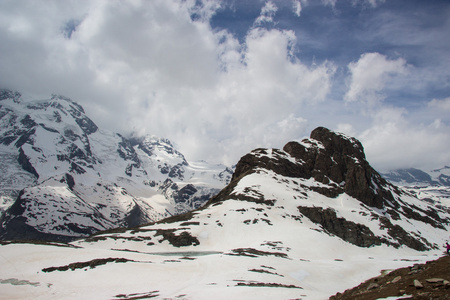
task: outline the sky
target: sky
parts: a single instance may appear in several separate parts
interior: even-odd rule
[[[450,2],[446,0],[248,0],[147,0],[62,1],[52,0],[1,0],[0,5],[0,87],[16,90],[34,97],[48,98],[52,94],[62,94],[81,104],[90,118],[100,127],[129,136],[154,135],[170,139],[188,160],[205,160],[212,163],[236,164],[240,157],[258,147],[282,148],[288,141],[306,138],[315,127],[322,126],[358,138],[363,144],[369,163],[379,171],[413,167],[428,170],[450,165]]]

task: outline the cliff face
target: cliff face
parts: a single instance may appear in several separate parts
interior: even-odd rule
[[[366,160],[363,147],[358,140],[331,131],[320,126],[311,132],[311,140],[305,142],[309,143],[310,147],[294,142],[289,143],[282,149],[298,160],[305,161],[304,170],[308,178],[313,178],[319,182],[335,186],[334,191],[339,194],[343,192],[359,200],[363,203],[372,207],[381,208],[385,207],[388,201],[392,202],[394,199],[392,194],[387,190],[392,189],[398,192],[394,187],[386,182],[370,165]]]
[[[416,220],[427,224],[435,228],[444,229],[443,224],[449,224],[448,212],[432,205],[415,205],[417,199],[410,194],[386,181],[378,172],[371,167],[365,156],[362,144],[356,139],[330,130],[320,126],[311,132],[310,138],[299,142],[292,141],[286,144],[282,150],[276,149],[257,149],[242,157],[238,163],[230,184],[209,202],[214,203],[236,198],[260,203],[273,204],[271,200],[260,197],[250,197],[244,193],[236,194],[235,189],[245,177],[255,173],[272,172],[280,176],[300,179],[308,184],[300,183],[298,189],[303,191],[305,195],[311,191],[332,199],[345,195],[355,198],[369,212],[365,212],[370,220],[378,220],[379,228],[387,231],[387,236],[376,235],[370,228],[357,221],[340,217],[338,211],[329,207],[316,205],[312,206],[300,204],[297,208],[305,216],[328,232],[358,246],[367,247],[384,243],[396,246],[404,245],[419,250],[425,250],[435,247],[424,238],[418,237],[404,229],[399,223],[406,220]],[[408,201],[414,197],[414,202]]]
[[[358,140],[329,130],[320,126],[311,132],[310,139],[306,139],[299,143],[294,141],[287,143],[282,150],[272,149],[273,157],[265,155],[266,149],[257,149],[241,158],[237,165],[232,181],[236,182],[245,175],[255,172],[260,168],[271,170],[280,175],[305,179],[312,179],[327,186],[326,188],[317,188],[316,191],[326,196],[335,197],[340,194],[345,193],[359,200],[370,207],[383,208],[394,200],[391,190],[400,195],[401,191],[381,177],[370,165],[366,160],[363,147]]]

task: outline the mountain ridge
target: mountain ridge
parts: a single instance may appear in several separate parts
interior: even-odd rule
[[[238,164],[229,185],[210,200],[207,205],[222,202],[228,199],[236,199],[261,203],[273,206],[276,201],[262,198],[260,193],[253,191],[256,196],[252,197],[235,191],[241,179],[253,173],[257,173],[262,169],[273,171],[279,175],[312,180],[321,184],[308,186],[300,184],[301,188],[318,193],[326,197],[335,198],[342,194],[346,194],[358,200],[368,212],[363,212],[380,222],[380,227],[388,230],[387,238],[377,238],[369,228],[337,216],[336,210],[325,207],[307,206],[297,208],[302,214],[321,226],[330,233],[335,234],[359,245],[370,246],[377,244],[384,243],[395,245],[405,244],[418,250],[423,250],[435,247],[424,239],[416,239],[395,222],[403,217],[427,223],[436,228],[444,229],[443,224],[448,224],[450,220],[448,216],[441,218],[439,214],[441,209],[429,205],[424,209],[415,204],[411,205],[401,200],[402,197],[411,198],[415,197],[412,193],[402,190],[388,182],[366,162],[362,146],[357,140],[341,134],[336,134],[322,126],[312,131],[311,138],[300,142],[288,142],[283,150],[273,149],[257,149],[242,157]],[[354,228],[353,234],[349,234],[345,231],[349,228]],[[323,159],[331,154],[330,159]]]
[[[4,239],[36,238],[69,240],[114,227],[135,226],[200,207],[212,194],[219,192],[231,175],[232,170],[225,166],[191,163],[166,139],[153,136],[129,139],[121,135],[100,128],[86,115],[82,106],[64,96],[53,95],[48,99],[23,99],[20,93],[2,89],[0,93],[0,155],[3,159],[0,192],[3,213],[1,217],[0,237]],[[12,203],[16,204],[8,210]],[[10,177],[18,180],[12,181]]]
[[[450,186],[450,167],[446,166],[441,168],[425,171],[418,169],[414,168],[398,169],[388,172],[382,174],[386,179],[397,185],[406,186],[410,187],[414,186],[418,187],[435,186],[441,185],[442,186]]]
[[[13,278],[18,272],[22,274],[21,281],[35,283],[33,296],[65,298],[74,295],[90,298],[120,299],[138,297],[210,299],[212,293],[221,299],[242,298],[324,299],[380,274],[381,270],[409,266],[414,263],[424,262],[442,254],[441,246],[450,228],[450,212],[447,198],[435,196],[431,202],[384,180],[365,159],[362,145],[353,138],[319,127],[310,138],[297,142],[289,142],[284,149],[255,149],[241,158],[229,184],[200,208],[181,214],[132,228],[124,228],[106,231],[65,244],[28,245],[9,243],[0,246],[0,257],[6,267],[0,270],[1,278]],[[26,286],[13,286],[6,290],[11,297],[28,291]],[[362,187],[360,192],[353,190]]]

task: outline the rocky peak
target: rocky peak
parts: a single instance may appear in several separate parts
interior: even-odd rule
[[[172,165],[186,166],[189,164],[183,154],[178,151],[173,145],[170,140],[154,136],[147,136],[143,138],[134,138],[134,140],[139,149],[146,153],[146,154],[155,158],[162,161],[171,161]],[[161,165],[161,170],[166,173],[170,173],[172,171],[168,167]]]
[[[332,131],[323,127],[319,127],[312,131],[310,138],[318,143],[309,143],[314,145],[306,149],[304,145],[308,145],[308,140],[304,140],[302,144],[295,146],[294,142],[288,143],[283,149],[294,157],[299,158],[307,162],[305,166],[315,180],[325,184],[337,185],[343,189],[347,194],[356,198],[365,204],[372,207],[383,208],[385,205],[385,201],[393,201],[393,196],[386,190],[394,188],[387,183],[370,165],[366,160],[363,146],[357,139],[338,133]],[[302,145],[305,149],[301,151]],[[341,191],[336,187],[338,193]]]
[[[292,141],[286,144],[282,150],[276,149],[257,149],[241,158],[236,167],[235,173],[232,180],[236,180],[261,168],[268,169],[284,176],[307,179],[311,178],[330,187],[316,190],[329,197],[335,197],[344,192],[371,207],[383,208],[387,201],[392,202],[394,196],[388,191],[397,189],[385,181],[369,164],[366,160],[362,144],[357,139],[335,132],[323,127],[319,127],[312,131],[309,139],[305,139],[300,142]]]
[[[346,136],[342,134],[336,133],[325,128],[320,127],[312,131],[310,139],[304,139],[301,143],[295,142],[290,142],[286,144],[283,150],[299,161],[303,161],[304,168],[308,178],[312,177],[316,180],[327,185],[330,181],[342,185],[347,183],[347,176],[348,172],[358,165],[363,169],[370,167],[365,159],[365,155],[362,145],[358,140]]]
[[[300,142],[293,141],[286,144],[282,149],[256,149],[241,158],[237,165],[230,184],[208,202],[214,205],[229,199],[253,202],[273,207],[277,202],[278,208],[293,204],[289,202],[279,203],[275,195],[276,184],[267,194],[268,187],[254,182],[258,177],[268,181],[275,180],[281,189],[290,189],[294,195],[293,198],[282,196],[283,201],[298,201],[297,209],[301,214],[320,226],[328,233],[341,238],[350,243],[363,247],[386,244],[396,247],[404,245],[420,251],[438,247],[422,238],[417,238],[418,233],[405,230],[398,222],[419,222],[435,228],[444,229],[443,224],[448,224],[449,220],[440,217],[439,213],[447,214],[438,208],[422,203],[416,198],[386,181],[370,165],[366,160],[363,147],[358,140],[322,127],[312,130],[311,137]],[[357,216],[353,219],[339,213],[340,208],[331,198],[359,200],[360,212],[354,211]],[[372,229],[361,223],[361,218],[367,218],[366,223],[378,222],[376,230],[386,231],[385,235],[376,235]],[[329,199],[324,202],[310,203],[314,199],[323,199],[323,195]]]
[[[359,159],[365,159],[364,149],[361,143],[356,139],[337,132],[334,132],[326,128],[322,127],[318,127],[311,132],[310,138],[320,142],[324,145],[325,149],[332,157],[335,153],[352,156]]]
[[[18,102],[21,96],[21,95],[19,92],[6,89],[0,89],[0,101],[7,99],[13,99],[14,102]]]

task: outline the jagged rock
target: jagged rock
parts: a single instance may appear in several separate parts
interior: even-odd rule
[[[240,187],[240,192],[235,192],[235,189],[243,178],[259,172],[273,172],[279,176],[308,180],[319,184],[299,184],[299,190],[312,191],[330,198],[335,198],[344,193],[360,201],[361,206],[372,209],[371,218],[378,221],[380,229],[387,231],[387,235],[377,236],[366,226],[340,217],[332,209],[299,205],[298,210],[313,222],[320,225],[325,232],[338,236],[346,241],[362,247],[368,247],[384,243],[398,248],[403,245],[421,251],[438,247],[415,233],[409,232],[396,223],[404,218],[419,221],[441,229],[450,222],[439,213],[442,209],[431,206],[424,209],[400,200],[405,194],[402,190],[388,182],[367,162],[362,144],[358,140],[322,127],[318,127],[312,131],[309,139],[305,139],[300,142],[292,141],[287,143],[282,150],[258,148],[245,155],[239,160],[229,185],[222,190],[219,194],[210,200],[209,205],[232,199],[272,205],[277,204],[277,199],[268,199],[256,189],[249,187]]]
[[[69,189],[73,191],[73,189],[75,185],[75,181],[72,175],[71,175],[67,173],[66,173],[63,179],[62,178],[62,182],[68,183],[67,184]]]
[[[136,204],[135,204],[128,214],[125,218],[126,226],[129,227],[133,227],[138,226],[144,223],[149,220],[146,217],[145,212],[143,212],[140,206]]]
[[[316,207],[302,207],[298,207],[300,212],[312,221],[321,225],[326,231],[339,237],[348,242],[361,247],[367,247],[375,245],[379,245],[383,242],[379,237],[375,236],[373,232],[366,226],[349,221],[343,218],[337,217],[336,212],[330,209],[323,209]]]
[[[317,189],[316,191],[330,197],[335,197],[344,192],[371,207],[382,208],[388,203],[396,203],[389,189],[397,190],[380,176],[369,164],[365,158],[364,150],[360,142],[355,139],[334,132],[322,127],[320,127],[312,131],[310,138],[301,142],[289,142],[283,147],[283,151],[275,149],[269,151],[264,149],[257,149],[241,158],[237,165],[232,181],[236,180],[261,168],[273,171],[280,175],[307,179],[312,178],[329,186],[325,189]],[[295,158],[297,163],[290,160],[289,156]]]
[[[392,202],[394,197],[384,188],[389,185],[369,164],[366,160],[363,147],[358,140],[331,131],[323,127],[319,127],[312,131],[310,137],[313,141],[302,141],[302,144],[295,142],[288,143],[283,149],[292,156],[304,162],[305,170],[302,172],[307,175],[306,179],[312,177],[318,181],[328,185],[331,181],[343,187],[342,191],[356,198],[365,204],[372,207],[383,208],[387,201]],[[337,185],[334,189],[339,189]]]
[[[20,99],[21,95],[19,92],[10,90],[8,89],[0,89],[0,101],[2,100],[9,99],[13,99],[15,103],[16,102]]]

